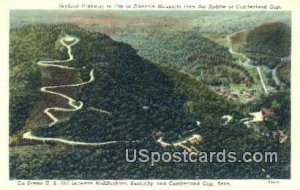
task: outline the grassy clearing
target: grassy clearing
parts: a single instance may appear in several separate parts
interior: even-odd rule
[[[205,33],[203,34],[202,35],[202,36],[209,39],[213,41],[219,45],[221,46],[228,47],[228,41],[224,35],[216,33]]]

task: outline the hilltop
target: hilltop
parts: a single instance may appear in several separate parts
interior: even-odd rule
[[[273,69],[281,60],[281,58],[290,56],[291,46],[291,27],[287,24],[279,22],[275,22],[273,23],[269,23],[258,26],[247,32],[247,33],[242,51],[248,55],[252,59],[258,61],[259,64],[263,64],[268,66]]]

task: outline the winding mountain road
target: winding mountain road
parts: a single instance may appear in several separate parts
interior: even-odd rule
[[[65,60],[61,60],[43,61],[39,61],[37,64],[44,67],[55,67],[65,69],[79,69],[73,67],[60,65],[56,64],[52,64],[55,63],[64,63],[72,61],[74,58],[72,54],[72,52],[71,47],[79,42],[79,39],[74,37],[65,37],[60,40],[60,42],[61,44],[66,47],[68,51],[69,59]],[[65,43],[67,42],[72,42],[70,41],[75,41],[69,45]]]
[[[56,86],[51,86],[43,87],[41,88],[41,92],[58,95],[68,100],[68,104],[73,108],[66,108],[54,107],[46,108],[44,111],[44,112],[53,122],[49,124],[49,126],[53,126],[54,125],[59,121],[51,112],[52,110],[55,111],[70,112],[74,112],[82,108],[83,104],[80,100],[78,103],[79,105],[74,104],[77,102],[77,101],[70,97],[65,95],[65,94],[60,93],[48,90],[48,89],[52,89],[70,87],[75,87],[84,85],[94,81],[93,70],[91,70],[90,73],[90,79],[89,81],[77,84],[62,85]]]
[[[276,84],[277,85],[279,86],[280,84],[280,82],[277,76],[277,67],[273,69],[272,72],[272,77],[274,81]]]
[[[58,142],[70,145],[75,145],[92,146],[100,146],[109,144],[113,144],[117,142],[118,141],[111,141],[96,143],[81,142],[68,140],[60,138],[53,138],[39,137],[32,135],[31,130],[23,135],[23,138],[33,140],[41,141],[46,142],[46,141],[51,142]]]
[[[49,107],[44,110],[44,113],[53,121],[49,124],[49,128],[50,127],[56,124],[60,120],[56,117],[55,117],[51,111],[71,112],[75,112],[83,108],[83,102],[74,100],[74,99],[64,94],[53,91],[52,90],[59,88],[75,87],[85,85],[90,83],[95,80],[94,76],[94,72],[93,68],[90,72],[90,78],[88,81],[80,83],[51,86],[47,86],[40,88],[41,92],[45,93],[52,94],[59,96],[68,100],[68,105],[72,108],[53,107]],[[74,59],[71,48],[74,45],[79,42],[78,38],[70,36],[66,36],[60,40],[60,43],[67,48],[68,52],[69,59],[65,60],[43,61],[39,61],[37,64],[43,67],[55,67],[63,69],[79,69],[77,68],[55,64],[53,63],[64,63],[72,61]],[[29,131],[23,134],[23,138],[26,139],[39,141],[46,142],[46,141],[51,142],[58,142],[71,145],[97,146],[99,146],[116,143],[118,141],[110,141],[97,143],[83,142],[67,140],[62,138],[54,138],[40,137],[33,135],[31,131]],[[68,41],[71,44],[67,44]],[[125,140],[121,142],[126,142]]]

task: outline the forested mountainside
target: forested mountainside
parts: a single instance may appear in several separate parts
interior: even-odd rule
[[[256,111],[262,107],[274,105],[279,110],[278,103],[282,102],[280,95],[277,104],[271,101],[253,102],[252,107],[248,105],[242,106],[227,100],[209,90],[206,85],[190,76],[140,57],[130,45],[114,41],[106,35],[88,31],[72,25],[36,25],[12,29],[10,45],[11,49],[11,63],[10,67],[11,77],[10,89],[11,107],[10,127],[12,136],[18,134],[16,139],[12,139],[10,150],[10,179],[198,179],[239,178],[266,178],[266,174],[262,168],[273,178],[289,178],[289,143],[279,144],[276,139],[263,136],[244,126],[239,120],[246,116],[249,111]],[[219,151],[223,149],[234,150],[240,153],[244,151],[278,151],[280,163],[159,163],[153,167],[148,163],[128,163],[125,159],[125,148],[148,149],[152,151],[183,151],[177,147],[171,147],[163,148],[156,142],[158,137],[163,137],[166,142],[175,142],[185,139],[194,134],[199,134],[203,137],[203,141],[195,147],[202,151]],[[94,80],[71,93],[67,88],[61,88],[59,93],[72,94],[73,98],[83,103],[83,107],[49,128],[47,124],[33,121],[26,115],[33,112],[32,106],[40,105],[39,102],[51,95],[39,92],[43,85],[50,85],[49,78],[57,85],[67,81],[71,84],[75,73],[79,75],[80,81],[89,81],[91,70],[93,70]],[[41,60],[63,60],[68,59],[67,48],[61,45],[60,40],[67,35],[73,36],[79,39],[78,43],[71,47],[74,60],[56,64],[78,68],[73,70],[59,68],[55,70],[36,64]],[[38,137],[59,138],[79,142],[93,142],[118,141],[118,143],[97,147],[85,147],[54,142],[28,140],[22,138],[22,134],[29,130]],[[221,117],[225,115],[231,115],[235,120],[228,125],[223,125],[224,121]],[[68,107],[67,102],[57,101],[55,106]],[[284,124],[289,130],[289,125],[280,123],[276,126],[280,130]],[[24,88],[31,89],[34,93],[26,94]],[[27,61],[27,65],[23,65],[23,59]],[[285,97],[287,104],[289,103],[289,97]],[[283,107],[287,110],[284,114],[288,115],[288,108]],[[20,120],[16,125],[15,119]],[[56,115],[63,115],[60,111]],[[14,100],[19,97],[19,101]]]
[[[139,51],[139,55],[155,63],[163,65],[174,69],[178,71],[189,73],[196,78],[202,81],[206,84],[217,85],[233,83],[238,83],[247,77],[251,79],[251,77],[245,68],[235,63],[236,61],[228,50],[228,48],[220,45],[204,37],[201,32],[186,32],[182,33],[172,33],[159,36],[145,38],[142,44],[135,43],[135,45]]]
[[[14,133],[24,126],[26,118],[29,116],[30,110],[40,97],[39,87],[41,86],[41,72],[36,63],[41,59],[46,58],[50,58],[65,59],[67,56],[66,49],[62,49],[59,43],[57,34],[61,33],[59,28],[53,28],[51,32],[47,32],[49,28],[45,27],[28,26],[21,28],[11,29],[10,34],[9,60],[10,74],[10,134]],[[38,30],[40,32],[33,32]]]
[[[258,61],[259,64],[263,64],[269,66],[267,67],[274,68],[281,60],[281,58],[288,57],[290,56],[291,48],[291,28],[289,24],[278,22],[272,23],[267,23],[254,28],[247,33],[244,46],[242,47],[242,51],[246,53],[251,59]]]

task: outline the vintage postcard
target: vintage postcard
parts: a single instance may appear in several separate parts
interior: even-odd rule
[[[299,1],[263,1],[259,2],[243,1],[188,1],[184,2],[168,1],[45,1],[31,1],[25,2],[14,1],[4,3],[1,31],[3,38],[1,95],[2,123],[3,127],[1,147],[4,151],[0,189],[103,189],[165,189],[239,188],[296,189],[298,174],[297,170],[299,154],[297,106],[299,102],[299,90],[296,85],[299,80],[299,43]]]

